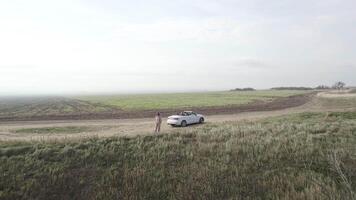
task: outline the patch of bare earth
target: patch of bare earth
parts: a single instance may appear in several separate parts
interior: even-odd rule
[[[336,90],[332,90],[334,91],[330,91],[322,92],[318,93],[319,98],[320,97],[331,98],[352,98],[356,97],[356,93],[353,93],[352,90],[342,90],[340,91]]]

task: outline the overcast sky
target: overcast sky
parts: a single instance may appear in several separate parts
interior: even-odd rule
[[[1,0],[0,5],[0,95],[17,94],[42,94],[110,92],[120,93],[135,92],[144,92],[210,90],[223,90],[239,87],[267,88],[277,86],[315,86],[319,84],[330,84],[341,79],[349,85],[356,85],[356,0],[348,0],[197,0],[87,0],[83,1],[67,0],[56,1],[42,0]]]

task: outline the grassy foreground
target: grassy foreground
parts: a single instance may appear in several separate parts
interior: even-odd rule
[[[72,142],[43,143],[39,142],[25,143],[0,143],[0,199],[350,199],[355,198],[356,184],[356,112],[332,113],[305,113],[281,117],[255,122],[233,122],[221,124],[208,124],[189,130],[177,129],[177,133],[123,138],[94,139]]]
[[[78,99],[87,101],[93,103],[110,106],[126,110],[156,109],[169,109],[189,107],[202,107],[215,106],[238,105],[246,104],[257,100],[264,101],[268,101],[280,97],[285,97],[304,93],[308,91],[290,90],[261,90],[257,91],[236,91],[232,92],[230,91],[222,92],[188,93],[159,94],[150,94],[128,95],[99,96],[89,96],[75,97]]]

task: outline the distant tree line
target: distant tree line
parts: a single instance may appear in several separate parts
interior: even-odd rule
[[[318,86],[314,89],[321,90],[331,89],[332,88],[326,85],[320,85]]]
[[[275,87],[270,89],[274,90],[313,90],[313,88],[309,87]]]
[[[346,84],[344,82],[338,81],[340,82],[336,82],[332,87],[334,89],[338,89],[339,90],[344,88]]]
[[[321,85],[318,86],[314,89],[320,89],[318,90],[322,89],[320,90],[325,89],[336,89],[340,90],[345,88],[346,84],[344,82],[340,81],[337,82],[332,85],[333,86]]]
[[[339,81],[330,86],[324,85],[320,85],[314,88],[312,87],[276,87],[270,88],[273,90],[323,90],[332,89],[336,89],[340,90],[345,88],[346,84],[344,82],[340,81]],[[238,88],[232,89],[229,91],[255,91],[255,89],[250,87],[245,87],[247,88]]]
[[[255,89],[250,87],[246,87],[248,88],[237,88],[230,90],[233,91],[255,91]]]
[[[319,90],[336,89],[340,90],[345,88],[346,84],[344,82],[340,81],[339,81],[330,86],[324,85],[320,85],[314,88],[310,87],[275,87],[270,89],[277,90],[315,90],[313,89]]]

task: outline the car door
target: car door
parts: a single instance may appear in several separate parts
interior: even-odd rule
[[[185,113],[184,119],[187,123],[188,124],[192,124],[192,119],[193,121],[191,114],[189,113]]]
[[[181,121],[186,121],[187,125],[188,124],[192,123],[189,121],[191,121],[190,117],[187,113],[183,113],[181,119]]]
[[[197,115],[194,113],[189,113],[189,124],[192,124],[197,123]]]
[[[192,122],[190,123],[198,123],[199,121],[198,117],[196,113],[193,113],[192,112],[191,117]]]

